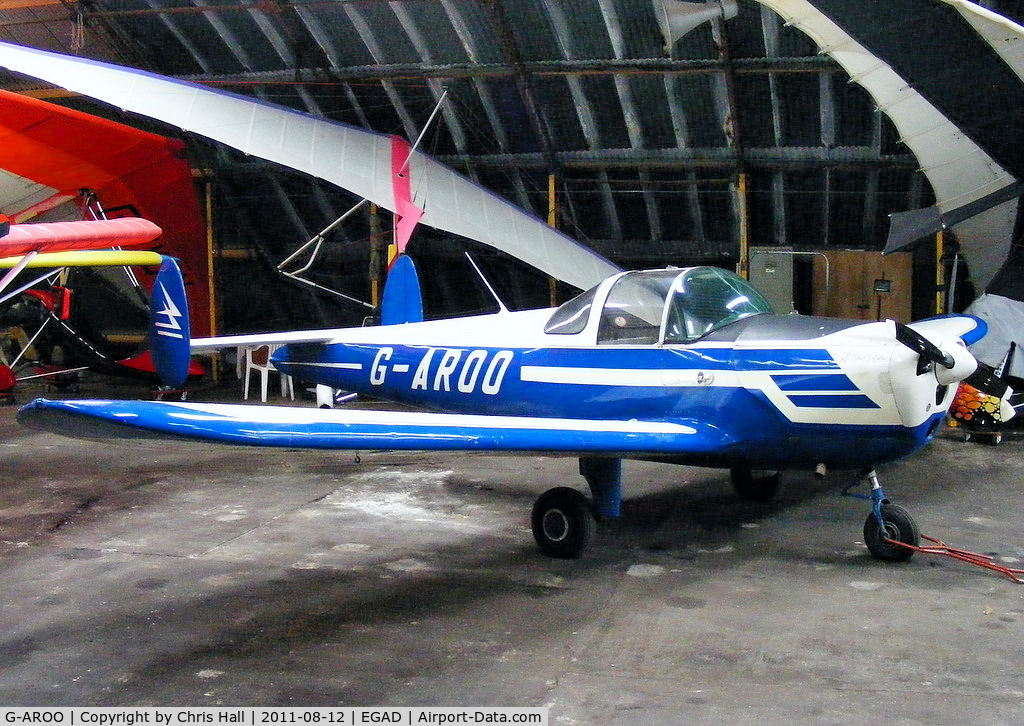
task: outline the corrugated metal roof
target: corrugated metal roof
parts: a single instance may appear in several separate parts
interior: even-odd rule
[[[730,265],[738,255],[737,174],[749,178],[752,242],[809,249],[852,246],[882,249],[889,213],[929,204],[928,190],[915,161],[871,99],[807,38],[759,3],[741,0],[737,18],[702,23],[667,49],[659,25],[662,0],[96,0],[85,4],[27,0],[0,9],[0,40],[120,63],[218,86],[380,132],[417,139],[443,93],[448,92],[439,119],[425,134],[423,150],[539,216],[548,215],[548,175],[555,175],[559,227],[624,266],[709,261]],[[209,144],[190,139],[197,165],[209,170],[215,184],[220,244],[254,249],[269,262],[275,262],[343,212],[353,202],[347,193],[305,178]],[[348,267],[324,274],[365,294],[366,220],[336,232],[336,258]],[[37,84],[3,75],[0,86],[21,90]],[[328,307],[302,311],[323,318],[345,314]],[[88,100],[61,101],[97,111]]]

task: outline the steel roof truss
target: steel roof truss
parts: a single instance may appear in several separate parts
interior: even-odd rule
[[[216,7],[207,12],[203,12],[203,16],[218,35],[228,50],[242,68],[251,71],[255,67],[251,57],[245,50],[245,45],[220,17],[216,11]],[[204,8],[210,5],[206,0],[195,0],[196,6]]]

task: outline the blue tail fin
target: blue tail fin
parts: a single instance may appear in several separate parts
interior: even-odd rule
[[[423,321],[423,306],[419,280],[415,265],[411,257],[404,254],[397,258],[388,273],[381,302],[381,325],[388,325]]]
[[[188,377],[190,360],[190,331],[187,300],[182,275],[175,260],[165,256],[153,287],[150,308],[150,329],[149,342],[155,369],[161,385],[168,388],[180,388]]]

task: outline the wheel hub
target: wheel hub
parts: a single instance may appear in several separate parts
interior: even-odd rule
[[[563,511],[559,509],[551,509],[544,513],[542,524],[543,533],[551,542],[560,542],[565,540],[569,533],[570,527],[569,519]]]

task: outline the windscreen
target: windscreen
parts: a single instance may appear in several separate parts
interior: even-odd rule
[[[664,341],[668,343],[693,341],[732,322],[757,314],[774,312],[763,296],[745,280],[730,272],[715,267],[700,267],[685,271],[674,280],[667,304]]]

